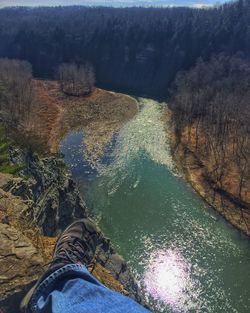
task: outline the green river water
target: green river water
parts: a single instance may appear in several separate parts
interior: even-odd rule
[[[244,313],[250,313],[250,241],[227,223],[195,193],[192,188],[175,172],[161,117],[161,107],[156,101],[141,99],[142,108],[138,114],[122,128],[107,148],[105,155],[94,168],[90,166],[84,156],[84,131],[70,132],[62,142],[60,147],[66,161],[78,183],[89,208],[105,235],[109,237],[119,253],[125,258],[151,304],[153,312],[157,312]]]

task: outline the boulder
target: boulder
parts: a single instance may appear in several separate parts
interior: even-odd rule
[[[0,308],[3,312],[14,313],[20,312],[18,309],[19,303],[18,299],[21,299],[24,294],[43,272],[43,265],[44,261],[41,255],[33,245],[29,239],[16,229],[6,224],[0,223],[0,281]],[[13,297],[16,301],[12,301]]]

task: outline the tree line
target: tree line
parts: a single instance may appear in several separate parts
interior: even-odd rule
[[[94,87],[95,81],[95,76],[93,67],[89,64],[84,64],[78,65],[74,63],[66,64],[68,63],[62,63],[59,67],[56,73],[56,77],[59,81],[61,86],[62,91],[66,94],[72,96],[83,96],[91,93]]]
[[[250,0],[239,0],[224,5],[209,9],[173,8],[126,8],[122,9],[108,8],[67,7],[53,8],[16,8],[0,10],[0,56],[25,60],[32,64],[35,77],[46,78],[53,78],[56,72],[62,89],[66,94],[76,96],[88,94],[93,88],[96,77],[97,86],[158,98],[169,98],[175,124],[176,138],[180,140],[183,130],[187,129],[190,137],[195,138],[195,149],[214,164],[208,177],[222,189],[226,188],[225,179],[231,166],[237,169],[238,177],[237,188],[237,198],[244,199],[243,191],[249,179],[249,141],[250,135],[249,122],[250,50]],[[2,95],[2,105],[9,108],[9,103],[16,104],[15,111],[22,111],[17,104],[30,97],[28,87],[26,97],[21,92],[30,80],[30,67],[23,60],[22,67],[26,68],[23,74],[18,74],[15,84],[11,83],[15,76],[18,66],[6,74],[6,69],[0,67]],[[13,90],[16,97],[22,100],[16,102],[7,95],[9,87]],[[9,82],[4,80],[8,75],[12,77]],[[202,144],[205,135],[206,145]]]
[[[4,58],[0,60],[0,115],[2,119],[12,125],[27,126],[32,119],[32,112],[34,112],[34,106],[37,105],[33,85],[33,79],[32,66],[30,62],[12,59]],[[59,80],[62,92],[71,96],[83,96],[92,92],[94,87],[95,79],[94,68],[89,64],[81,64],[69,63],[71,64],[64,63],[59,66],[54,76]]]
[[[214,55],[209,62],[205,62],[201,59],[198,60],[196,66],[189,71],[180,73],[177,76],[172,91],[173,94],[170,103],[173,114],[172,118],[174,122],[177,141],[177,146],[181,141],[185,130],[188,135],[188,145],[192,146],[201,159],[210,162],[207,180],[221,190],[228,190],[228,177],[234,173],[234,183],[237,188],[233,194],[237,198],[243,202],[246,201],[246,192],[250,182],[250,126],[249,122],[250,118],[250,63],[239,56],[231,57],[223,55]]]
[[[34,75],[38,77],[51,78],[60,64],[69,63],[83,64],[89,62],[95,67],[97,85],[105,88],[125,91],[131,93],[159,98],[168,95],[168,89],[180,70],[187,70],[194,66],[199,56],[208,61],[212,54],[224,53],[228,55],[233,55],[240,51],[248,58],[250,54],[250,2],[246,0],[241,0],[209,9],[175,8],[98,8],[76,7],[44,8],[16,8],[0,10],[0,57],[7,57],[27,60],[33,65]]]
[[[26,61],[22,61],[6,59],[0,59],[0,109],[2,118],[8,121],[22,123],[26,121],[29,117],[33,100],[32,77],[32,68],[31,64]]]

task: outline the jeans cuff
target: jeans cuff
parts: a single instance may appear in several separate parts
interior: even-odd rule
[[[33,295],[32,296],[30,304],[30,308],[32,313],[34,312],[35,313],[36,311],[37,304],[39,297],[40,294],[59,277],[63,276],[69,272],[83,272],[87,271],[86,267],[84,265],[80,264],[69,264],[62,267],[51,274],[39,284],[39,285],[35,290]]]

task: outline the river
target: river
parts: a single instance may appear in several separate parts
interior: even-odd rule
[[[154,312],[172,313],[176,312],[215,313],[250,313],[250,245],[249,240],[232,227],[201,199],[185,181],[176,173],[166,138],[160,104],[152,100],[140,99],[141,111],[121,129],[106,149],[105,156],[94,167],[89,165],[84,155],[84,131],[71,132],[61,141],[60,150],[65,156],[65,160],[78,183],[89,208],[105,235],[109,237],[117,250],[127,261],[150,302]]]

